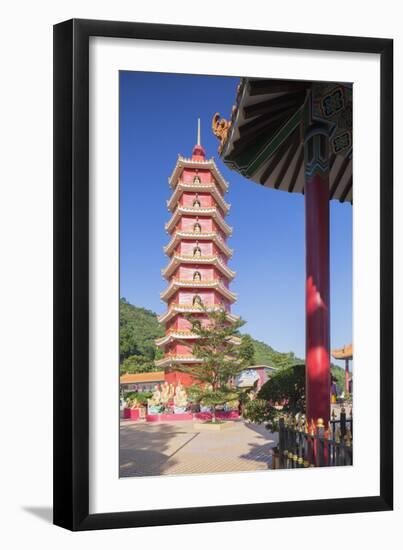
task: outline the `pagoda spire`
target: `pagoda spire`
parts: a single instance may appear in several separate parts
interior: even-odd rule
[[[201,144],[200,131],[200,117],[198,117],[197,130],[197,142],[193,149],[192,154],[192,160],[205,160],[205,156],[206,156],[205,150]]]

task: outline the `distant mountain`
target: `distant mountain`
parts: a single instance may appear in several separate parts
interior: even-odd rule
[[[120,298],[120,356],[121,372],[146,372],[157,370],[154,364],[154,360],[162,357],[162,351],[155,346],[155,339],[164,335],[164,327],[159,324],[156,314],[150,310],[132,305],[124,298]],[[305,363],[303,359],[297,358],[293,352],[283,353],[275,350],[268,344],[250,337],[253,344],[254,352],[253,364],[258,365],[266,365],[278,368],[282,368],[298,364]],[[332,365],[332,373],[337,379],[339,385],[343,386],[344,372],[340,367]]]

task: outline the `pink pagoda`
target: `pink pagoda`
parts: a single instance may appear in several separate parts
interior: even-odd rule
[[[232,228],[224,221],[230,207],[223,197],[228,189],[228,184],[221,175],[213,159],[206,160],[205,151],[200,142],[200,121],[199,119],[197,142],[193,149],[191,158],[185,158],[180,155],[172,174],[168,181],[173,191],[166,205],[173,215],[165,227],[171,238],[164,250],[169,258],[168,264],[162,271],[163,276],[168,282],[168,286],[161,294],[161,299],[167,303],[167,311],[159,317],[159,322],[165,325],[165,336],[156,341],[156,345],[164,350],[164,357],[155,364],[164,369],[166,381],[175,386],[179,383],[187,386],[193,383],[192,377],[186,373],[186,365],[198,363],[198,358],[193,356],[192,349],[195,339],[191,325],[186,315],[190,314],[204,324],[208,322],[206,311],[223,308],[227,311],[230,321],[238,318],[230,312],[231,306],[236,300],[236,296],[229,288],[229,284],[236,274],[227,264],[232,255],[232,251],[227,244],[227,238],[232,234]]]

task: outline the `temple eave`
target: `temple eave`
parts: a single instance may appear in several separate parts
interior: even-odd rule
[[[225,201],[214,183],[205,184],[201,184],[187,183],[179,182],[174,192],[169,200],[167,200],[167,206],[169,210],[173,211],[181,197],[184,192],[209,193],[216,201],[226,214],[229,212],[231,205]]]
[[[176,292],[181,289],[198,289],[202,288],[215,290],[228,299],[231,303],[235,302],[237,298],[237,294],[233,292],[228,289],[218,281],[204,281],[196,282],[191,280],[187,281],[182,281],[173,281],[166,290],[160,293],[160,298],[165,301],[170,299],[171,296]]]
[[[157,317],[160,324],[164,324],[174,317],[178,315],[189,314],[203,314],[207,312],[220,310],[223,307],[219,305],[206,306],[206,308],[204,309],[200,307],[182,304],[175,304],[169,308],[166,312]],[[238,321],[240,317],[230,312],[227,312],[227,316],[229,321],[234,322]]]
[[[232,229],[225,221],[219,210],[215,207],[198,208],[190,207],[178,206],[173,214],[171,218],[165,225],[165,230],[170,233],[176,224],[179,220],[181,216],[200,216],[204,217],[207,216],[211,216],[214,220],[220,227],[222,231],[228,235],[228,236],[232,234]]]
[[[162,367],[162,368],[177,364],[185,364],[189,363],[196,364],[202,362],[202,359],[191,356],[179,356],[172,355],[174,356],[168,356],[154,362],[156,367]]]
[[[206,169],[211,169],[215,178],[217,182],[222,188],[225,193],[228,189],[229,185],[228,184],[218,169],[213,158],[207,160],[203,159],[196,160],[190,158],[186,158],[181,155],[178,155],[178,159],[172,174],[168,179],[169,184],[173,189],[177,184],[180,176],[182,172],[183,168]]]
[[[199,257],[189,256],[182,256],[176,255],[172,257],[170,262],[167,267],[161,270],[163,277],[168,278],[172,275],[173,272],[181,263],[188,264],[213,265],[218,269],[226,276],[231,280],[236,276],[236,272],[231,269],[225,264],[219,260],[218,256],[204,256]]]
[[[196,240],[203,241],[210,240],[229,258],[231,258],[233,254],[233,249],[229,248],[227,244],[219,237],[218,233],[214,232],[204,233],[176,231],[178,232],[174,233],[171,240],[163,249],[166,254],[169,255],[173,252],[174,248],[183,240]]]

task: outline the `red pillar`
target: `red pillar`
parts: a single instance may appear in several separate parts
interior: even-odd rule
[[[305,182],[306,266],[306,414],[309,422],[313,419],[316,424],[317,418],[322,418],[326,427],[330,419],[330,316],[329,305],[329,199],[328,146],[328,134],[321,128],[311,128],[305,139]]]

